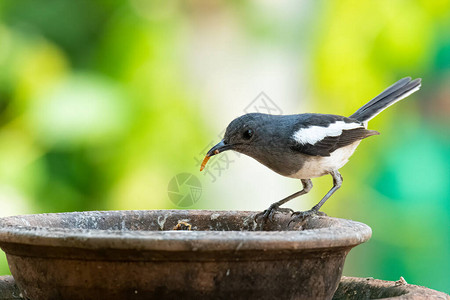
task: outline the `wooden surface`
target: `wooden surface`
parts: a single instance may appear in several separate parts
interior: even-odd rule
[[[343,276],[332,300],[351,300],[386,299],[404,300],[439,299],[446,300],[450,299],[449,295],[420,286],[409,284],[402,278],[397,281],[387,281],[370,278],[365,278],[347,277]]]
[[[24,298],[20,297],[20,292],[17,286],[15,285],[14,280],[12,276],[0,276],[0,300],[7,300],[22,299]]]
[[[448,300],[450,298],[447,294],[429,289],[424,287],[408,284],[399,280],[398,282],[380,280],[368,278],[342,277],[339,287],[333,298],[335,300],[346,300],[377,299],[381,298],[386,299],[405,300],[428,299],[437,299]],[[19,290],[15,284],[12,276],[0,276],[0,300],[14,300],[21,299]]]

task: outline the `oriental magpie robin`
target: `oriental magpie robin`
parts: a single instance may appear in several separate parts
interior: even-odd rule
[[[209,150],[201,166],[202,171],[210,157],[226,150],[233,150],[248,155],[274,171],[284,176],[300,179],[303,185],[303,189],[273,204],[262,213],[265,219],[273,216],[274,211],[285,211],[279,206],[292,199],[309,192],[313,186],[310,178],[319,177],[330,173],[333,179],[333,186],[323,198],[310,211],[294,213],[303,216],[317,213],[321,207],[333,193],[341,187],[342,177],[338,170],[347,163],[362,139],[374,135],[379,135],[377,131],[367,129],[367,123],[383,110],[418,90],[421,85],[421,78],[413,80],[408,77],[400,80],[389,87],[348,117],[336,115],[311,113],[291,115],[272,115],[257,113],[246,114],[233,120],[227,127],[223,140]]]

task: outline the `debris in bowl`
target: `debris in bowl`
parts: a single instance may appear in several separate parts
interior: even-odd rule
[[[173,227],[173,230],[191,230],[192,227],[191,224],[188,223],[183,221],[179,221],[178,224]]]

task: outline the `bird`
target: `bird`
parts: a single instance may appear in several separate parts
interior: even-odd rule
[[[362,140],[370,136],[379,135],[378,131],[367,129],[368,122],[388,107],[405,98],[421,88],[421,78],[413,79],[407,77],[397,81],[348,117],[330,114],[308,113],[288,115],[275,115],[259,113],[249,113],[236,118],[227,126],[223,139],[207,152],[200,169],[202,171],[211,157],[228,150],[233,150],[253,158],[278,174],[291,178],[300,179],[302,186],[301,190],[270,205],[270,207],[262,212],[263,219],[272,218],[275,212],[293,211],[288,208],[279,208],[285,203],[309,192],[313,186],[311,178],[321,177],[330,174],[333,180],[333,186],[317,204],[307,211],[292,213],[302,217],[317,214],[325,202],[342,186],[343,178],[339,171],[349,160]]]

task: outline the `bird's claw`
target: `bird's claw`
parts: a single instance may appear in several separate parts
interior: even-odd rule
[[[315,209],[311,209],[306,211],[301,211],[293,212],[290,220],[288,225],[289,227],[291,223],[295,222],[295,223],[303,221],[306,217],[313,216],[313,215],[322,216],[327,216],[326,213],[319,211]]]
[[[292,209],[288,208],[280,208],[279,205],[274,203],[267,209],[262,212],[257,214],[255,217],[255,219],[262,217],[262,218],[264,222],[268,220],[273,221],[273,218],[276,212],[286,213],[290,213],[291,214],[295,212]]]

